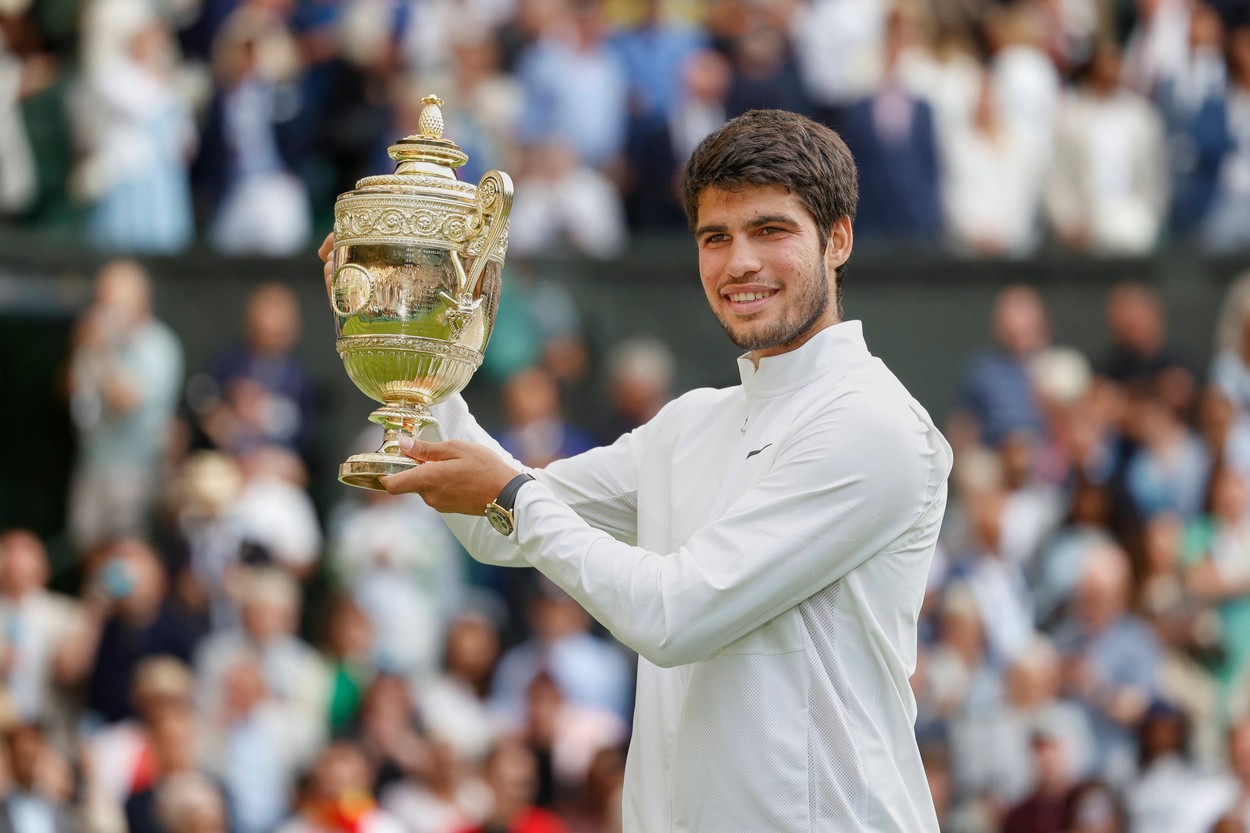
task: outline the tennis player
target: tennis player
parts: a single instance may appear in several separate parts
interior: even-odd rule
[[[537,567],[640,655],[634,728],[626,770],[623,829],[629,833],[937,833],[938,825],[914,736],[915,703],[908,680],[915,666],[917,619],[945,505],[952,453],[926,412],[865,345],[860,322],[841,320],[841,271],[851,254],[857,186],[854,162],[837,134],[799,115],[755,110],[729,122],[701,142],[686,167],[684,195],[708,303],[735,344],[747,351],[738,361],[741,386],[691,391],[669,404],[653,420],[608,446],[528,472],[477,426],[459,397],[437,406],[440,441],[416,440],[406,453],[425,464],[386,480],[389,492],[416,492],[441,513],[472,555],[487,563]]]

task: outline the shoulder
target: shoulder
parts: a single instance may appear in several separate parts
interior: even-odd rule
[[[843,471],[854,468],[863,473],[873,474],[872,480],[915,486],[927,494],[934,492],[949,473],[953,458],[950,447],[927,412],[909,393],[900,381],[878,360],[874,358],[858,368],[809,414],[801,415],[791,436],[791,452],[822,454],[831,470]]]
[[[743,396],[741,386],[720,389],[707,387],[690,390],[667,403],[647,425],[658,427],[684,423],[691,419],[716,412],[727,403]]]

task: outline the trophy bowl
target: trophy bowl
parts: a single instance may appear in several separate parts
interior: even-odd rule
[[[454,170],[468,160],[456,144],[443,138],[442,102],[434,96],[426,96],[417,134],[400,140],[388,150],[398,164],[394,174],[367,177],[336,200],[330,295],[338,336],[336,347],[350,378],[363,393],[382,404],[368,418],[385,429],[379,450],[352,456],[339,467],[340,482],[381,491],[380,477],[397,473],[417,464],[402,454],[398,439],[437,422],[428,407],[462,390],[481,363],[497,314],[513,189],[509,175],[495,170],[484,174],[477,186],[456,180]]]

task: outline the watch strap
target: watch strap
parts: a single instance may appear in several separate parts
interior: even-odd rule
[[[535,480],[533,476],[527,473],[521,473],[508,482],[503,488],[494,502],[497,506],[510,513],[513,512],[516,496],[522,486],[527,482]]]

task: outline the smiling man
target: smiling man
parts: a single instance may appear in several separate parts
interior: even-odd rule
[[[952,453],[924,410],[865,345],[859,322],[841,320],[841,271],[851,254],[857,185],[853,160],[837,134],[803,117],[777,111],[752,111],[722,126],[699,145],[686,167],[685,198],[708,302],[735,344],[742,348],[740,387],[691,391],[615,443],[528,473],[477,426],[458,397],[436,408],[442,441],[417,440],[407,452],[425,464],[387,479],[388,491],[417,493],[442,513],[473,556],[490,563],[538,567],[640,655],[634,730],[626,770],[624,829],[629,833],[825,833],[937,833],[937,822],[914,738],[915,704],[908,681],[916,660],[916,622],[945,504]]]

